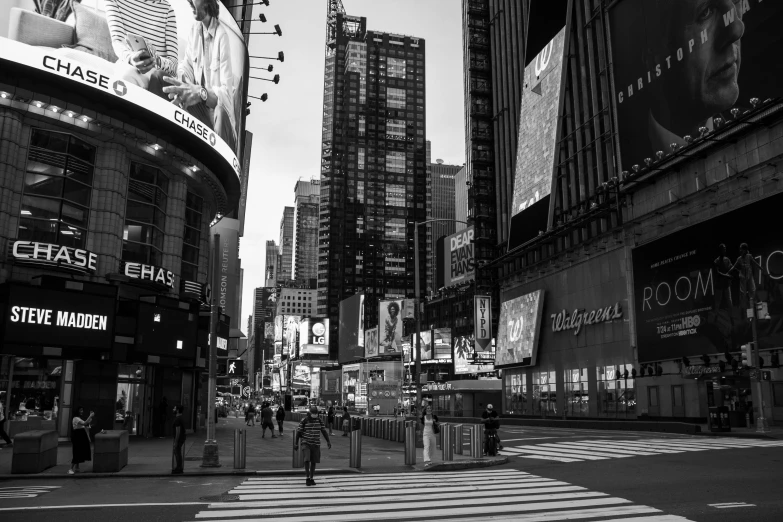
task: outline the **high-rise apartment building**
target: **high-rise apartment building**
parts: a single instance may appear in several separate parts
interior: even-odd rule
[[[279,256],[278,277],[277,279],[278,283],[293,279],[293,254],[294,232],[294,207],[285,206],[280,222],[278,250]]]
[[[265,286],[272,287],[277,284],[277,279],[279,259],[278,247],[274,240],[267,240],[266,243],[265,270]]]
[[[295,187],[294,222],[294,278],[298,283],[307,284],[317,279],[318,245],[318,230],[320,191],[320,180],[314,179],[308,181],[298,180]]]
[[[365,291],[365,317],[369,327],[377,320],[379,299],[414,296],[414,252],[412,239],[414,223],[426,220],[426,192],[425,41],[419,38],[367,30],[366,18],[346,15],[339,0],[331,0],[327,18],[321,184],[318,272],[318,313],[332,318],[332,355],[336,356],[338,305],[341,300],[360,291]],[[425,276],[426,241],[420,241],[420,276]]]
[[[427,219],[443,219],[448,221],[435,221],[427,226],[427,294],[437,291],[435,280],[436,258],[436,243],[439,238],[452,234],[456,231],[455,222],[456,216],[455,209],[456,205],[455,194],[456,175],[462,168],[461,166],[445,164],[443,160],[439,159],[429,165],[428,186]]]

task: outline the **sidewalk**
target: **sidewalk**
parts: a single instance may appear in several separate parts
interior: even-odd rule
[[[297,423],[286,420],[283,436],[272,439],[267,429],[266,437],[262,439],[260,425],[246,427],[243,419],[230,418],[220,418],[216,430],[221,468],[201,468],[202,455],[205,430],[201,430],[198,434],[188,434],[185,450],[185,476],[197,476],[234,475],[238,476],[261,475],[302,475],[305,470],[292,467],[292,435]],[[469,456],[454,455],[454,462],[440,463],[440,449],[435,463],[425,468],[423,464],[423,449],[417,449],[417,465],[408,467],[404,463],[404,447],[402,443],[367,437],[362,438],[361,469],[349,468],[349,437],[342,437],[342,432],[335,431],[331,438],[332,450],[327,449],[326,442],[322,440],[322,451],[321,462],[317,468],[317,474],[354,473],[379,473],[417,470],[422,471],[439,471],[505,464],[508,459],[502,456],[472,460]],[[57,465],[41,473],[30,475],[11,475],[12,448],[3,448],[0,452],[0,480],[64,477],[76,478],[115,477],[154,477],[171,475],[172,439],[148,439],[130,438],[128,465],[118,473],[92,473],[92,462],[81,464],[82,474],[67,475],[72,454],[70,442],[61,442],[58,451]],[[235,429],[247,429],[246,469],[233,469],[233,442]]]
[[[732,427],[730,432],[710,432],[708,425],[701,425],[701,432],[697,435],[712,437],[731,437],[738,438],[761,439],[766,439],[783,440],[783,428],[775,426],[776,427],[770,427],[767,433],[757,433],[755,426],[744,428]]]

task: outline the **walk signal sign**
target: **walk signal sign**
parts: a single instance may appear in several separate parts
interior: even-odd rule
[[[226,375],[230,377],[238,377],[244,375],[244,361],[240,359],[231,360],[231,359],[227,361]]]

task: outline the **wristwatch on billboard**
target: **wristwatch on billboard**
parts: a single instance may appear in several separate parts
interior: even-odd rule
[[[201,88],[199,94],[202,101],[205,102],[206,102],[208,98],[208,94],[206,88],[202,87]]]

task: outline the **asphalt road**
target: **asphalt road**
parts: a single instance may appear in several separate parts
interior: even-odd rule
[[[504,466],[453,473],[403,473],[355,478],[323,477],[316,488],[305,488],[300,478],[254,479],[231,477],[182,477],[142,478],[21,480],[0,482],[0,518],[3,522],[26,521],[41,517],[67,521],[144,521],[247,520],[328,520],[321,515],[312,515],[314,507],[330,503],[336,520],[387,520],[448,519],[481,520],[484,512],[471,512],[472,507],[490,504],[499,520],[519,520],[553,510],[546,520],[561,520],[569,510],[581,509],[578,503],[599,503],[584,520],[695,521],[702,522],[779,521],[783,512],[783,498],[778,489],[783,450],[783,441],[720,439],[651,433],[511,427],[501,431],[505,452],[511,462]],[[550,500],[541,495],[528,498],[513,496],[552,484]],[[238,502],[215,503],[219,495],[241,494]],[[530,506],[526,515],[514,514],[518,506]],[[632,509],[627,515],[617,516],[611,509]],[[621,503],[616,507],[602,508],[601,504]],[[352,514],[351,509],[365,509]]]

